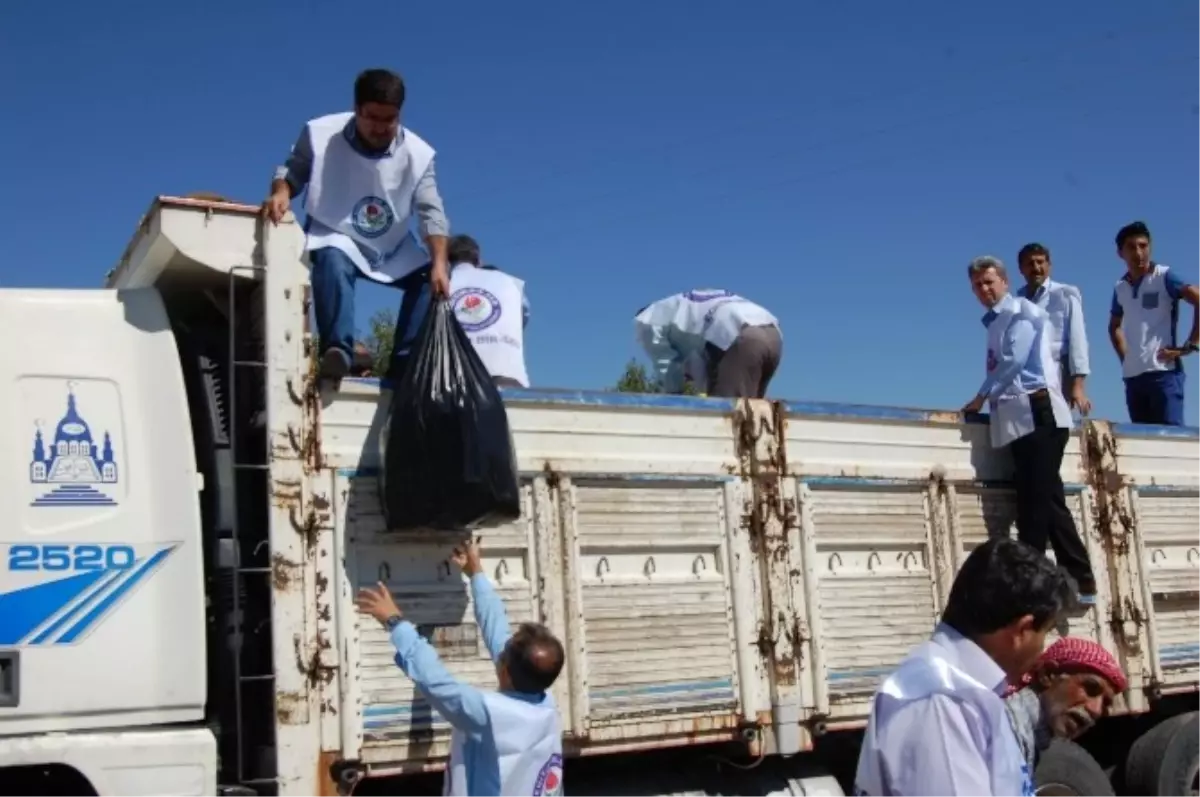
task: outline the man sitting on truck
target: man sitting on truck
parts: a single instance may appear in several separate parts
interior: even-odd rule
[[[706,372],[706,394],[717,397],[762,398],[781,361],[782,337],[778,320],[761,306],[728,291],[705,289],[672,295],[646,306],[635,315],[636,338],[651,359],[666,393],[681,393],[687,380],[686,372],[697,369],[691,365],[701,358]]]
[[[445,669],[434,650],[403,615],[386,584],[360,590],[357,602],[360,610],[378,620],[388,630],[396,650],[396,663],[413,681],[421,695],[453,728],[445,795],[553,795],[562,794],[563,768],[560,722],[556,705],[549,691],[562,669],[565,656],[562,644],[543,624],[523,623],[511,634],[505,608],[483,571],[476,542],[470,542],[455,548],[451,559],[469,579],[477,625],[497,669],[499,691],[490,693],[458,681]]]
[[[1069,578],[1038,550],[1008,537],[987,540],[968,556],[953,582],[943,615],[930,640],[917,647],[880,686],[873,699],[854,782],[857,795],[1004,795],[1033,794],[1032,778],[1001,698],[1009,681],[1018,681],[1032,666],[1044,647],[1045,637],[1074,602]]]
[[[432,262],[430,280],[435,296],[448,296],[449,281],[446,245],[449,228],[436,182],[433,149],[412,131],[400,126],[400,111],[405,98],[405,86],[400,76],[384,69],[369,69],[359,75],[354,86],[354,111],[314,118],[304,126],[285,165],[278,169],[263,211],[276,224],[288,211],[291,199],[307,188],[304,207],[314,306],[321,350],[321,376],[335,380],[343,378],[353,365],[354,321],[354,287],[358,275],[389,286],[425,263],[428,258],[409,230],[410,214],[415,210]]]
[[[1090,640],[1065,636],[1052,644],[1039,658],[1031,671],[1022,679],[1021,686],[1012,688],[1006,700],[1006,710],[1029,769],[1035,771],[1038,758],[1054,738],[1074,739],[1081,735],[1108,712],[1113,698],[1127,689],[1127,680],[1115,658],[1100,645]]]
[[[529,380],[524,355],[524,331],[529,319],[529,305],[523,281],[501,271],[493,265],[483,265],[479,244],[469,235],[457,235],[451,238],[447,248],[451,271],[449,298],[458,321],[496,384],[502,387],[529,387]],[[402,377],[422,323],[429,309],[430,298],[424,272],[416,272],[400,282],[405,293],[397,319],[390,376],[394,381]]]

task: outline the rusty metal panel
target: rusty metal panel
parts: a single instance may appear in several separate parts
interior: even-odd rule
[[[726,548],[724,493],[720,482],[615,482],[574,479],[572,483],[583,628],[586,641],[588,729],[615,722],[678,715],[737,715],[739,702]]]

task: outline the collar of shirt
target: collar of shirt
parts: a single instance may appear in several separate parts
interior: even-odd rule
[[[1146,271],[1135,281],[1128,271],[1120,278],[1135,288],[1139,286],[1144,279],[1155,272],[1159,264],[1154,261],[1150,261],[1149,265]]]
[[[353,116],[347,123],[343,130],[344,138],[356,152],[365,157],[379,159],[393,156],[404,139],[404,128],[400,127],[396,135],[384,151],[369,149],[359,140],[355,120]]]
[[[1006,293],[981,319],[982,324],[987,328],[995,320],[999,313],[1009,308],[1011,304],[1016,301],[1010,293]]]
[[[1044,296],[1051,290],[1054,285],[1053,280],[1047,278],[1044,283],[1035,290],[1031,290],[1031,286],[1026,284],[1018,293],[1021,297],[1031,301],[1037,302],[1040,298]]]
[[[982,684],[992,689],[999,695],[1003,694],[1006,688],[1006,674],[986,652],[972,641],[945,623],[939,623],[930,639],[933,643],[951,652],[956,660],[956,666],[965,673]]]

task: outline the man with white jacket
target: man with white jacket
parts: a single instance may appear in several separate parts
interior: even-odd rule
[[[672,295],[645,307],[635,317],[636,338],[651,359],[667,393],[682,393],[686,374],[697,370],[696,361],[703,361],[708,395],[720,397],[762,398],[780,363],[782,352],[782,337],[778,320],[769,312],[751,301],[725,290],[703,289]]]
[[[469,579],[478,629],[496,666],[499,691],[484,691],[456,680],[441,663],[435,651],[404,616],[384,583],[360,591],[357,601],[360,610],[376,619],[387,629],[396,651],[395,662],[413,681],[421,697],[453,727],[444,795],[560,795],[563,781],[562,732],[557,708],[549,690],[561,671],[565,657],[563,646],[544,625],[524,622],[511,634],[503,602],[483,573],[477,545],[473,542],[455,548],[452,559]]]
[[[446,246],[449,227],[436,183],[433,148],[414,133],[400,125],[400,111],[406,95],[401,77],[387,70],[371,69],[359,74],[354,86],[354,111],[322,116],[306,123],[285,165],[278,169],[263,211],[276,224],[287,212],[291,199],[305,190],[306,234],[323,376],[335,380],[345,375],[353,362],[355,285],[359,275],[390,286],[431,260],[430,283],[435,296],[446,297],[450,288]],[[428,256],[409,230],[410,216],[416,213],[429,252]]]
[[[1011,295],[1005,266],[992,256],[977,257],[967,268],[974,295],[987,310],[982,320],[987,330],[986,375],[974,398],[963,407],[964,414],[978,412],[986,403],[989,407],[990,438],[994,448],[1009,448],[1014,464],[1013,480],[1017,506],[1016,524],[1019,538],[1040,551],[1052,545],[1057,562],[1076,580],[1080,595],[1094,602],[1096,583],[1087,552],[1068,505],[1060,470],[1073,422],[1069,405],[1062,394],[1059,362],[1053,356],[1050,340],[1054,330],[1046,312],[1029,300]]]
[[[942,617],[930,640],[918,646],[880,686],[873,700],[855,777],[856,795],[1033,795],[1032,776],[1007,713],[1003,696],[1010,681],[1016,683],[1030,669],[1043,649],[1046,636],[1074,601],[1069,579],[1042,554],[1024,543],[1006,537],[990,539],[970,553],[953,583]]]

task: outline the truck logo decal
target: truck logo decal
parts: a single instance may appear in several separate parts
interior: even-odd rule
[[[35,422],[32,456],[29,467],[30,482],[34,485],[47,485],[53,488],[33,499],[32,507],[83,507],[116,506],[110,487],[118,483],[118,467],[109,431],[105,429],[101,443],[94,439],[89,425],[79,413],[73,382],[68,382],[67,409],[55,428],[53,440],[45,441],[41,421]]]
[[[178,542],[148,546],[140,557],[131,545],[7,544],[0,579],[0,646],[60,646],[79,643],[134,592],[136,587],[150,578],[177,547]]]

